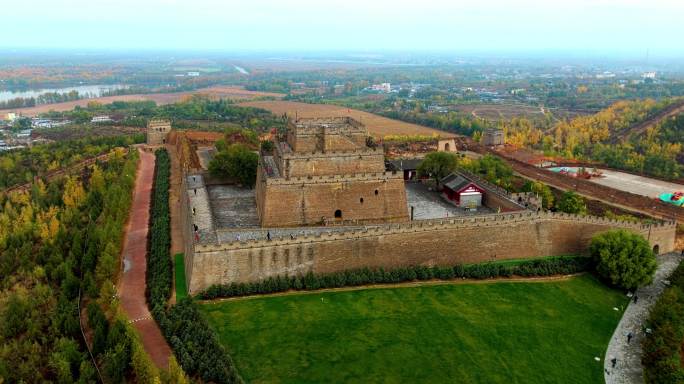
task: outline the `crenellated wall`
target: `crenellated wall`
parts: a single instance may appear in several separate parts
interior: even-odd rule
[[[385,171],[384,158],[383,150],[375,150],[370,149],[366,150],[339,151],[323,153],[310,153],[278,154],[277,159],[280,163],[279,168],[285,178],[295,177],[320,176],[340,174],[361,173],[380,173]]]
[[[446,265],[580,253],[585,252],[590,240],[595,234],[614,228],[623,228],[642,235],[662,253],[674,250],[675,225],[671,223],[652,225],[643,225],[600,218],[569,215],[565,214],[524,212],[524,213],[488,215],[459,219],[419,221],[397,224],[386,224],[367,228],[282,239],[277,237],[271,241],[254,240],[217,244],[195,244],[189,286],[191,292],[196,293],[214,284],[255,281],[271,276],[301,274],[311,271],[315,273],[326,273],[364,267],[376,267],[393,268],[412,265]]]
[[[261,227],[285,227],[305,225],[316,225],[335,219],[335,212],[339,211],[341,215],[340,220],[368,223],[403,222],[409,220],[404,183],[401,175],[388,172],[379,173],[306,177],[285,179],[286,178],[263,178],[263,172],[258,171],[256,198]]]

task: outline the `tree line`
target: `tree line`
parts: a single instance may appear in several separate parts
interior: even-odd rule
[[[87,383],[99,381],[97,370],[89,357],[79,324],[79,299],[87,310],[86,326],[94,331],[92,350],[105,382],[117,383],[127,380],[151,382],[160,376],[142,349],[136,335],[122,315],[116,297],[115,281],[119,272],[119,259],[124,227],[128,216],[138,157],[134,150],[128,154],[122,150],[107,161],[94,165],[79,177],[71,176],[45,183],[39,179],[29,191],[16,191],[0,197],[0,332],[0,377],[9,382],[28,382]],[[169,382],[169,375],[162,382]]]
[[[310,272],[302,276],[277,276],[251,283],[234,283],[219,285],[214,285],[197,295],[200,299],[207,300],[211,299],[243,296],[281,292],[292,290],[299,291],[304,291],[351,286],[360,286],[374,284],[385,284],[415,281],[462,279],[460,278],[483,279],[518,276],[527,277],[556,275],[561,274],[572,274],[588,270],[591,265],[591,259],[583,256],[563,256],[532,260],[516,261],[493,262],[474,264],[459,264],[452,266],[411,266],[397,269],[371,268],[364,268],[326,274],[315,274]]]
[[[187,298],[172,306],[167,305],[172,289],[172,262],[170,252],[170,226],[169,195],[170,161],[168,153],[165,149],[160,149],[155,152],[156,160],[150,220],[151,224],[149,232],[146,285],[147,299],[153,315],[182,368],[188,374],[205,382],[226,383],[242,383],[231,358],[219,342],[216,334],[209,325],[191,298]]]
[[[672,383],[679,383],[684,382],[684,369],[682,365],[684,338],[684,263],[681,263],[669,278],[670,283],[651,310],[645,328],[650,329],[651,333],[646,333],[646,337],[643,343],[643,349],[642,364],[644,368],[644,378],[647,384]]]
[[[123,147],[144,141],[144,135],[126,136],[87,138],[70,141],[56,142],[47,144],[35,145],[29,148],[0,152],[0,190],[19,184],[30,182],[34,177],[74,165],[82,160],[102,154],[111,150],[116,147]]]

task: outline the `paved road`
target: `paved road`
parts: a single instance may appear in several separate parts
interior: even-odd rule
[[[152,360],[159,368],[168,369],[168,362],[171,351],[149,311],[146,300],[145,291],[147,240],[151,194],[154,172],[155,158],[152,153],[141,151],[132,205],[129,220],[126,230],[122,254],[125,265],[118,291],[122,308],[133,325],[140,334],[144,348],[150,356]]]
[[[666,286],[663,281],[667,279],[682,260],[679,252],[658,256],[658,267],[654,281],[651,285],[638,289],[636,293],[638,298],[636,303],[632,300],[625,311],[622,318],[611,339],[604,360],[604,375],[606,384],[639,384],[644,383],[641,362],[642,351],[641,346],[644,336],[642,326],[647,318],[650,310]],[[627,335],[630,331],[634,336],[631,341],[627,343]],[[614,356],[617,360],[616,368],[612,367],[611,360]]]
[[[589,179],[589,181],[619,190],[628,192],[653,198],[658,198],[661,193],[671,193],[677,191],[684,191],[684,185],[651,178],[618,171],[599,169],[603,176]],[[577,167],[564,167],[562,168],[575,169]]]

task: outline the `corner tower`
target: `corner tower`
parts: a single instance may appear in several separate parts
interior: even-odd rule
[[[383,150],[367,143],[368,134],[365,126],[356,120],[347,117],[329,118],[300,119],[289,121],[286,134],[276,139],[273,154],[261,154],[257,175],[256,191],[257,209],[261,225],[265,227],[276,227],[310,225],[322,225],[400,222],[408,220],[406,195],[402,175],[385,171]]]

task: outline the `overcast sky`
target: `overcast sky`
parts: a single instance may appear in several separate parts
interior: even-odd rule
[[[684,0],[678,0],[426,0],[71,0],[2,0],[4,12],[0,26],[0,47],[135,49],[288,50],[305,51],[332,50],[376,51],[381,50],[410,50],[546,51],[616,52],[643,55],[648,48],[652,55],[684,57]]]

